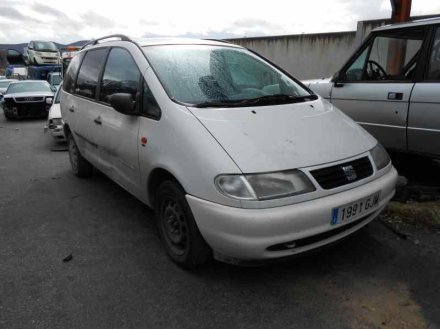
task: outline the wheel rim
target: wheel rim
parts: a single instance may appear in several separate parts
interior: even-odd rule
[[[74,172],[77,172],[78,170],[78,151],[76,146],[72,137],[71,138],[69,141],[69,156],[72,168]]]
[[[162,227],[164,234],[165,239],[172,252],[177,255],[183,255],[187,251],[188,245],[188,231],[184,212],[178,202],[173,198],[169,197],[164,200],[162,208]]]

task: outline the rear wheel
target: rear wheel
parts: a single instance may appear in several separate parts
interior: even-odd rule
[[[88,177],[92,174],[93,170],[93,166],[81,155],[71,132],[68,137],[68,148],[70,161],[73,173],[77,176],[83,178]]]
[[[157,225],[161,239],[168,255],[176,264],[185,269],[192,269],[208,262],[212,257],[212,251],[201,235],[185,197],[185,193],[181,186],[176,182],[172,181],[166,181],[159,185],[156,197],[156,217]]]

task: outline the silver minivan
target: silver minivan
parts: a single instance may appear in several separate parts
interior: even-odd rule
[[[440,18],[436,18],[386,26],[375,29],[360,47],[340,70],[330,79],[303,81],[309,87],[343,111],[367,130],[386,148],[392,150],[415,153],[432,157],[440,158]]]
[[[73,173],[80,177],[88,177],[94,166],[142,201],[155,209],[157,224],[165,249],[172,260],[182,267],[191,268],[204,263],[214,256],[218,259],[231,262],[287,257],[334,242],[358,230],[377,217],[394,194],[397,174],[384,148],[367,132],[331,104],[271,63],[249,50],[228,43],[208,40],[154,39],[136,43],[123,35],[93,41],[74,57],[66,73],[61,93],[61,109]]]

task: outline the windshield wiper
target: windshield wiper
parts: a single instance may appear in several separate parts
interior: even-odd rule
[[[274,105],[303,102],[310,101],[318,99],[318,96],[313,94],[309,95],[301,96],[296,96],[284,94],[278,94],[272,95],[262,96],[257,98],[236,100],[232,100],[210,101],[204,102],[197,104],[191,105],[199,108],[216,107],[242,107],[258,105]]]
[[[223,100],[219,101],[208,101],[192,105],[189,106],[200,108],[217,107],[235,107],[242,106],[243,102],[244,101],[226,100]]]
[[[284,94],[277,94],[273,95],[269,95],[251,99],[243,100],[242,104],[250,105],[254,105],[258,104],[263,105],[274,105],[290,103],[296,103],[310,101],[315,100],[319,97],[313,94],[309,95],[301,96],[296,96]]]

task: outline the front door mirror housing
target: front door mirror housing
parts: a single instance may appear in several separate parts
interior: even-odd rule
[[[136,114],[136,103],[133,99],[132,95],[128,93],[115,93],[109,97],[110,103],[111,106],[118,112],[129,115],[134,114]]]
[[[333,76],[331,80],[333,82],[334,86],[335,87],[339,88],[344,86],[343,79],[343,73],[342,75],[340,70],[333,75]]]

